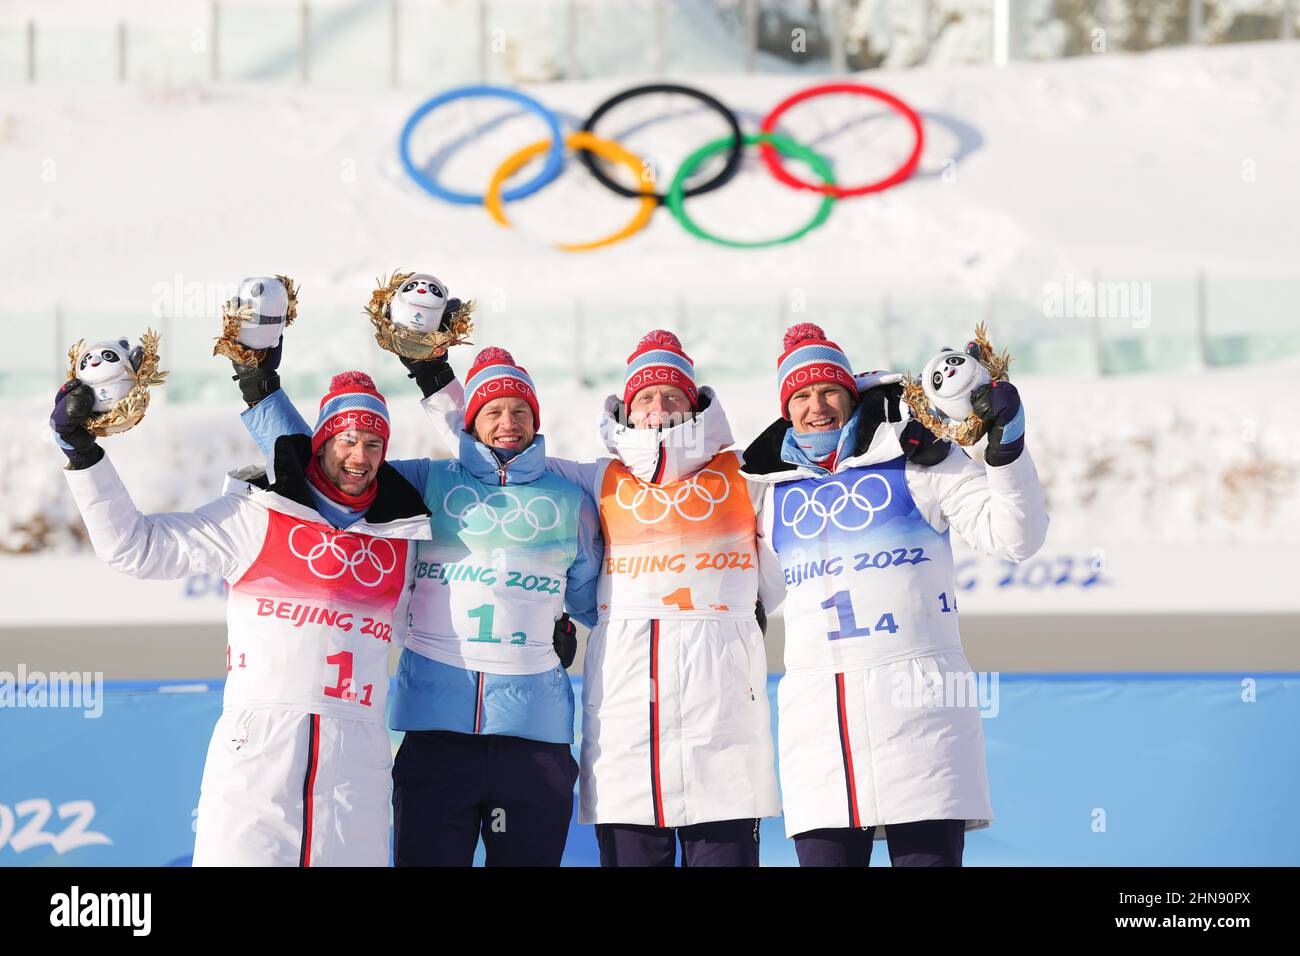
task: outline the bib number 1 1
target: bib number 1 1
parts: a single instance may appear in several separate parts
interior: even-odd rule
[[[494,637],[492,633],[495,609],[494,605],[484,604],[467,612],[468,617],[478,620],[479,628],[477,636],[466,639],[470,642],[493,643],[499,644],[503,642],[502,638]],[[513,645],[521,645],[527,642],[527,632],[518,631],[511,634],[512,639],[509,643]]]
[[[827,639],[832,641],[848,638],[867,636],[873,633],[887,632],[892,635],[899,630],[892,613],[883,613],[874,628],[858,625],[852,604],[851,593],[847,590],[836,591],[830,598],[820,603],[821,608],[836,611],[840,625],[839,629],[828,632]]]

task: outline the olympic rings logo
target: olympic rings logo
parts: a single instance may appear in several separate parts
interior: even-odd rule
[[[674,512],[685,521],[698,522],[707,520],[715,514],[716,506],[728,499],[730,486],[724,473],[705,467],[690,479],[679,484],[671,494],[666,490],[646,485],[629,478],[620,478],[615,489],[614,501],[622,508],[631,513],[639,523],[649,525],[658,524]],[[706,474],[713,474],[723,481],[722,495],[716,497],[711,490],[700,484],[699,479]],[[627,501],[624,495],[624,485],[631,485],[635,490]],[[647,516],[642,514],[642,507],[647,501],[651,502]],[[683,507],[697,499],[703,504]]]
[[[807,540],[817,537],[830,525],[847,532],[861,532],[873,523],[876,514],[888,508],[892,501],[892,489],[887,479],[878,474],[871,473],[858,478],[850,488],[837,479],[818,485],[811,494],[797,484],[786,491],[781,503],[781,520],[797,537]],[[860,490],[871,479],[884,486],[884,501],[876,504]],[[853,517],[842,521],[841,516],[849,508],[857,509]]]
[[[533,496],[526,504],[513,492],[506,490],[494,491],[482,499],[475,488],[465,485],[458,485],[446,493],[443,500],[443,512],[449,517],[457,520],[465,534],[475,536],[487,535],[498,529],[509,539],[518,543],[530,543],[540,534],[558,527],[562,518],[560,507],[553,499],[545,495]],[[455,507],[451,499],[459,494],[468,498],[460,508]]]
[[[530,196],[555,180],[563,172],[566,148],[573,149],[590,174],[613,193],[639,200],[638,211],[623,228],[605,237],[585,242],[555,244],[561,251],[584,251],[609,245],[635,234],[648,224],[657,205],[666,206],[682,228],[699,238],[732,247],[757,248],[792,242],[826,222],[836,200],[884,191],[910,178],[918,166],[925,138],[920,117],[908,104],[885,90],[859,83],[818,84],[787,97],[762,119],[759,134],[743,134],[737,116],[724,104],[703,90],[676,84],[648,84],[628,89],[600,103],[578,132],[563,136],[559,117],[539,101],[514,89],[487,85],[455,87],[425,102],[410,115],[401,133],[398,150],[405,170],[418,186],[436,198],[456,204],[484,205],[499,224],[509,227],[503,203]],[[472,97],[505,99],[540,117],[548,127],[549,137],[521,149],[503,161],[491,178],[488,191],[481,195],[447,190],[410,158],[410,139],[424,116],[449,102]],[[776,132],[777,124],[786,111],[810,99],[829,94],[850,94],[878,100],[907,120],[915,137],[913,149],[898,168],[880,180],[854,186],[836,184],[830,163],[818,153]],[[663,92],[693,98],[723,118],[731,132],[697,149],[681,164],[665,193],[657,193],[647,164],[615,142],[597,137],[593,128],[607,112],[629,99]],[[785,236],[757,240],[737,240],[712,235],[696,224],[685,211],[685,199],[720,188],[737,175],[745,146],[758,146],[764,166],[777,180],[790,188],[815,192],[824,198],[808,223]],[[686,181],[709,157],[726,151],[723,167],[710,179],[687,189]],[[614,180],[597,162],[597,157],[629,168],[640,186],[634,190]],[[540,171],[524,184],[506,189],[505,182],[532,159],[545,154]],[[811,182],[796,177],[784,167],[783,156],[807,162],[821,182]]]
[[[312,574],[324,580],[334,580],[349,572],[357,583],[368,588],[376,587],[396,568],[398,558],[395,546],[383,538],[368,538],[350,534],[332,536],[322,531],[315,531],[307,526],[299,524],[293,527],[288,536],[288,548],[293,555],[305,561]],[[296,544],[297,533],[306,531],[310,542],[312,533],[320,535],[320,541],[311,543],[304,554]],[[337,565],[337,569],[330,572],[316,565],[328,555]],[[345,541],[353,543],[351,550],[343,546]],[[388,561],[383,560],[382,552],[386,548]],[[327,570],[329,562],[325,562]]]

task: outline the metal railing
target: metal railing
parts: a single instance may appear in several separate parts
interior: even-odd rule
[[[868,4],[866,0],[811,0],[797,5],[766,0],[177,0],[145,11],[128,4],[23,5],[0,16],[0,85],[275,81],[357,89],[437,86],[470,81],[516,83],[650,74],[763,72],[826,73],[943,63],[998,63],[1190,44],[1294,38],[1300,0],[1257,0],[1228,7],[1187,0],[1135,4],[1111,0],[1076,0],[1048,4],[1019,0],[970,0],[963,4],[926,0],[902,4]]]

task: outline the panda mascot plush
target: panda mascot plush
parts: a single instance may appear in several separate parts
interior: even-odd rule
[[[993,381],[990,372],[979,359],[979,347],[972,342],[964,353],[945,347],[925,365],[921,379],[923,391],[930,404],[951,421],[964,422],[972,413],[971,393],[980,387]]]
[[[96,413],[104,413],[111,409],[135,387],[143,349],[138,346],[132,350],[126,337],[115,340],[98,342],[83,348],[76,359],[76,378],[93,389],[95,398],[93,408]]]

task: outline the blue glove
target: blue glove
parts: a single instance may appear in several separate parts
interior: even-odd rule
[[[56,443],[69,459],[69,470],[80,470],[96,464],[104,455],[94,436],[85,426],[86,420],[94,415],[94,392],[91,387],[74,378],[69,380],[59,389],[50,419],[50,425],[56,436]]]
[[[1008,381],[996,381],[972,391],[971,400],[973,409],[987,427],[988,443],[985,453],[985,462],[991,466],[1001,466],[1015,461],[1024,450],[1024,431],[1025,419],[1022,405],[1017,389]]]

